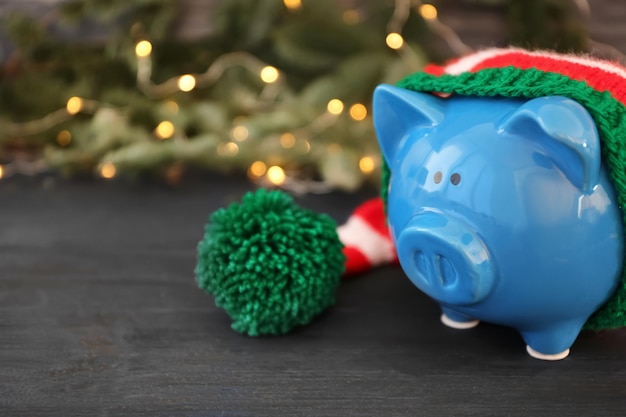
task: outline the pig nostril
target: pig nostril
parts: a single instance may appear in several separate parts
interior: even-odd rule
[[[436,283],[444,287],[450,287],[455,285],[458,279],[458,274],[456,269],[450,261],[444,255],[433,253],[424,253],[424,251],[418,250],[413,253],[413,261],[415,270],[423,281],[429,285]]]
[[[439,268],[440,269],[439,273],[444,287],[448,287],[453,286],[457,282],[458,276],[456,269],[454,267],[446,257],[439,255],[438,254]]]
[[[430,275],[428,270],[429,268],[429,263],[427,257],[424,253],[423,251],[415,251],[413,256],[414,260],[414,264],[416,268],[425,278],[429,275]]]

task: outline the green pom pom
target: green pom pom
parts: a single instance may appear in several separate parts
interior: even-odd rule
[[[317,315],[334,303],[336,290],[343,272],[345,260],[337,233],[335,222],[327,216],[298,207],[289,196],[279,191],[267,191],[262,189],[255,193],[249,193],[244,196],[241,204],[233,203],[227,208],[218,210],[211,215],[205,230],[205,235],[198,247],[198,261],[196,269],[196,279],[200,287],[215,296],[216,304],[225,310],[233,320],[232,326],[235,331],[254,336],[268,334],[285,334],[298,325],[307,324]]]

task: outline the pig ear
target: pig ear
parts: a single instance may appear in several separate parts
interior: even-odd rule
[[[512,115],[508,116],[501,126],[506,131],[538,141],[547,149],[555,163],[559,167],[572,183],[578,187],[585,193],[590,193],[598,181],[601,161],[600,156],[600,142],[595,124],[592,118],[585,108],[575,101],[568,98],[557,96],[551,96],[530,100],[518,108]]]
[[[393,159],[396,150],[401,142],[408,134],[410,130],[416,127],[424,127],[435,126],[444,119],[444,107],[441,99],[434,96],[388,85],[382,84],[375,89],[373,96],[373,113],[374,125],[380,146],[384,156],[388,163]]]

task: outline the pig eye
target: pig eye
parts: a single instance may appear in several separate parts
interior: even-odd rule
[[[439,171],[435,173],[433,179],[435,184],[439,184],[441,181],[443,176],[441,171]]]
[[[461,179],[461,175],[457,173],[453,173],[450,178],[450,182],[454,185],[458,185],[460,183]]]

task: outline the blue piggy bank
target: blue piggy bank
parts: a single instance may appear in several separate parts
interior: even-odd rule
[[[388,223],[402,268],[414,284],[441,305],[443,323],[456,328],[470,328],[480,320],[513,327],[520,332],[532,357],[551,360],[564,358],[590,315],[603,305],[617,287],[620,277],[623,249],[623,228],[614,190],[600,157],[600,143],[595,124],[585,108],[571,99],[555,96],[532,99],[488,98],[454,96],[444,98],[381,84],[374,93],[374,123],[384,158],[391,172],[387,201]]]

